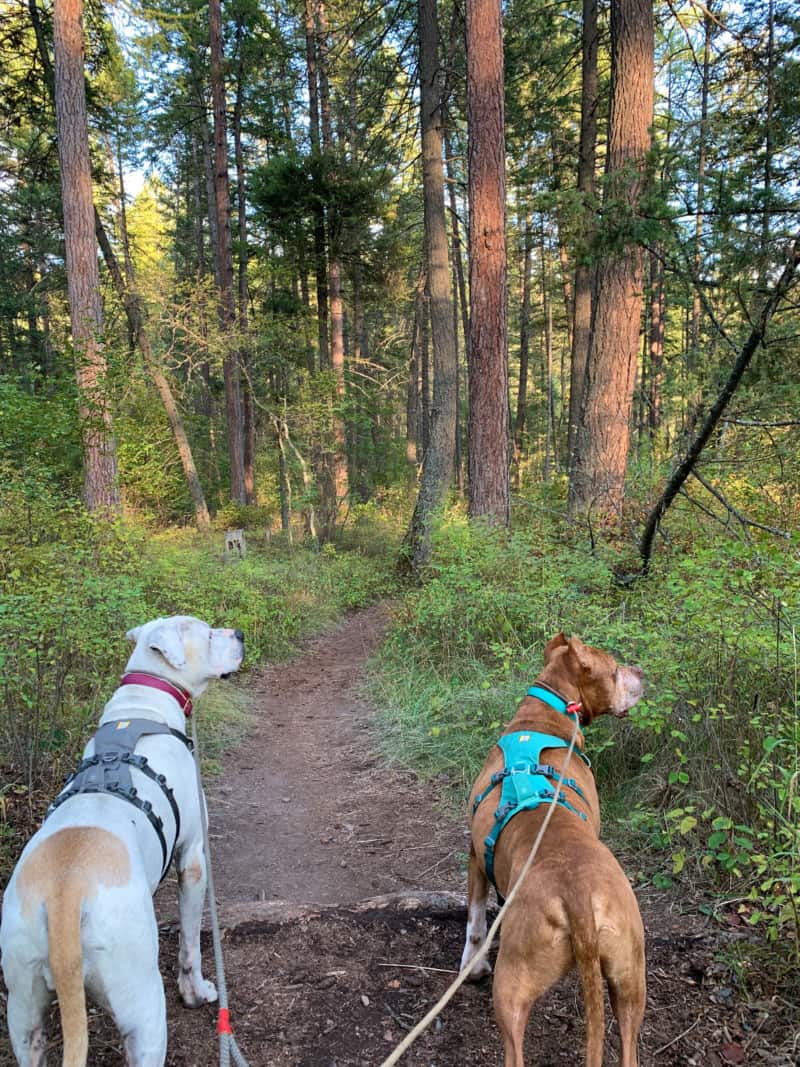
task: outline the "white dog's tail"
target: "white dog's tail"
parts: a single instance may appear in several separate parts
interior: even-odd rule
[[[66,883],[56,889],[47,901],[49,961],[58,999],[64,1044],[63,1067],[85,1067],[88,1053],[88,1027],[83,975],[81,928],[82,887],[73,879],[67,878]]]

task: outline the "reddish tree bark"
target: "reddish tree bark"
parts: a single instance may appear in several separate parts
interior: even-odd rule
[[[651,0],[611,0],[611,47],[612,75],[606,184],[604,202],[606,252],[597,267],[590,348],[569,500],[570,512],[593,510],[606,517],[619,512],[623,501],[642,304],[643,254],[634,234],[640,199],[645,186],[645,161],[651,144],[650,131],[653,108],[653,12]]]
[[[84,80],[83,0],[56,0],[53,12],[54,58],[54,90],[63,211],[67,284],[79,401],[79,414],[83,445],[84,482],[83,495],[86,506],[91,511],[117,512],[120,505],[116,448],[106,386],[107,366],[102,343],[102,313],[94,222],[94,212]]]
[[[495,523],[508,524],[510,516],[509,477],[509,416],[507,327],[507,280],[505,230],[505,165],[502,13],[500,0],[466,0],[468,150],[470,317],[469,372],[469,516],[485,516]]]

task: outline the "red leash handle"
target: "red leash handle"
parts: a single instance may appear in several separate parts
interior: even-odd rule
[[[230,1014],[229,1009],[224,1008],[220,1008],[218,1013],[217,1032],[219,1034],[233,1034],[233,1033],[230,1023]]]

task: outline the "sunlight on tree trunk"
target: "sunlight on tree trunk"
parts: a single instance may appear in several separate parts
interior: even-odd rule
[[[481,516],[504,526],[510,521],[507,289],[505,231],[505,165],[502,15],[500,0],[466,0],[467,61],[467,99],[469,146],[468,178],[470,213],[469,244],[470,281],[469,408],[469,516]]]
[[[53,11],[55,108],[63,208],[67,284],[79,399],[79,412],[83,445],[84,481],[84,502],[90,511],[112,513],[118,511],[120,504],[116,451],[108,396],[106,359],[103,347],[103,323],[95,238],[93,198],[84,80],[83,0],[56,0]]]
[[[645,171],[653,109],[653,12],[650,0],[613,0],[611,7],[612,76],[608,154],[604,202],[604,248],[597,269],[592,314],[592,331],[570,489],[569,507],[572,515],[589,511],[606,518],[620,513],[623,501],[634,384],[638,356],[642,308],[643,254],[636,232],[640,199],[645,189]]]
[[[421,479],[416,505],[404,543],[402,562],[417,575],[430,559],[433,515],[444,503],[452,479],[455,441],[456,359],[450,291],[450,276],[445,210],[439,43],[436,0],[419,0],[418,11],[420,95],[423,175],[423,199],[428,292],[430,297],[430,320],[434,370],[433,399],[429,442],[424,454]]]

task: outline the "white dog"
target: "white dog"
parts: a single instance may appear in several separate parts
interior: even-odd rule
[[[63,1067],[85,1067],[88,1039],[85,990],[111,1013],[123,1037],[129,1067],[163,1067],[167,1042],[164,990],[158,967],[158,930],[151,898],[174,854],[178,874],[180,913],[179,990],[184,1003],[189,1007],[216,1000],[216,989],[201,973],[200,931],[207,876],[194,760],[185,734],[192,699],[202,694],[211,678],[226,677],[240,666],[244,648],[241,630],[213,629],[195,618],[179,616],[152,621],[126,634],[136,644],[121,684],[105,707],[97,733],[87,746],[82,763],[55,802],[43,825],[24,850],[5,892],[0,939],[3,972],[8,990],[8,1024],[14,1052],[21,1067],[43,1067],[46,1060],[45,1013],[56,991],[64,1039]]]

